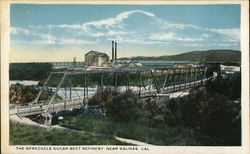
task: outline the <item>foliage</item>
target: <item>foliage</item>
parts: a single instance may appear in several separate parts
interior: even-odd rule
[[[24,125],[18,123],[10,122],[10,145],[126,145],[128,144],[119,141],[112,137],[100,136],[93,136],[92,134],[86,133],[75,132],[71,131],[61,130],[52,129],[54,130],[49,130],[35,126]]]
[[[153,100],[149,101],[149,100],[145,102],[146,108],[149,112],[149,119],[153,120],[152,121],[151,124],[152,126],[159,125],[163,125],[163,126],[168,124],[170,119],[171,119],[170,116],[172,115],[171,110],[168,109],[166,104],[165,102],[161,100],[161,101],[156,100],[152,101]]]
[[[98,89],[98,90],[94,96],[89,100],[89,104],[92,105],[99,105],[104,107],[106,104],[110,104],[113,100],[114,98],[119,97],[117,96],[121,93],[117,90],[112,88],[107,88],[103,89]]]
[[[190,128],[180,127],[172,127],[164,126],[154,127],[150,126],[150,120],[143,118],[132,119],[126,122],[122,121],[114,121],[106,116],[91,115],[85,114],[81,114],[77,116],[71,116],[65,117],[65,119],[61,125],[72,129],[81,130],[86,132],[110,135],[114,135],[120,137],[137,140],[151,144],[158,145],[173,145],[177,146],[198,145],[203,145],[202,140],[202,135]]]
[[[23,86],[22,84],[18,83],[14,84],[13,83],[10,87],[9,97],[10,99],[10,103],[20,104],[27,103],[34,101],[38,94],[39,90],[36,86]],[[44,90],[42,94],[41,95],[39,100],[47,100],[51,98],[54,93],[53,94],[52,90]],[[56,97],[57,98],[59,98],[58,94]]]
[[[110,117],[114,120],[119,121],[127,121],[132,118],[135,117],[138,110],[139,99],[136,95],[131,92],[119,92],[118,90],[109,88],[105,88],[107,89],[100,90],[90,99],[89,104],[92,105],[100,105],[106,108],[106,115]]]
[[[176,126],[190,127],[198,131],[208,137],[213,139],[213,141],[205,143],[211,145],[241,145],[241,107],[240,103],[235,103],[235,99],[240,100],[240,88],[241,90],[240,74],[233,76],[229,78],[219,78],[213,81],[210,81],[205,87],[195,88],[191,90],[189,95],[185,97],[170,100],[158,99],[151,100],[145,103],[150,116],[149,117],[152,126],[165,126],[178,127]]]
[[[128,93],[121,93],[111,101],[106,103],[105,105],[107,116],[109,116],[113,118],[114,120],[119,121],[127,121],[135,117],[138,110],[138,108],[139,100],[137,96],[131,92],[126,92]]]
[[[182,113],[182,120],[184,124],[188,126],[198,130],[205,134],[218,140],[217,145],[241,145],[241,120],[240,103],[235,103],[229,100],[226,96],[218,94],[212,94],[202,91],[199,89],[191,94],[182,102],[182,107],[181,111]]]
[[[52,65],[48,63],[11,63],[10,65],[9,72],[10,76],[10,80],[39,80],[46,79],[51,71],[52,71]]]
[[[226,96],[230,99],[237,99],[241,97],[241,75],[239,72],[238,74],[234,74],[230,77],[223,78],[220,76],[214,81],[211,80],[207,83],[206,88],[208,92],[209,93],[213,95],[218,93],[222,95]],[[228,88],[225,88],[226,87]]]

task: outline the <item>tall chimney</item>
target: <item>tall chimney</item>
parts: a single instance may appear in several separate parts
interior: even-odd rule
[[[115,42],[115,60],[117,60],[117,42]]]
[[[75,69],[76,65],[76,57],[73,57],[73,66]]]
[[[114,41],[112,41],[112,61],[114,58]]]

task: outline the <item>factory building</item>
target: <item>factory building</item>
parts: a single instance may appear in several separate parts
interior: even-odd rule
[[[105,53],[100,52],[96,51],[91,51],[85,54],[85,64],[88,66],[99,66],[97,67],[107,66],[109,62],[109,56]]]
[[[137,62],[131,62],[131,61],[126,63],[122,62],[117,59],[118,56],[117,51],[117,42],[112,41],[112,57],[110,60],[109,57],[106,53],[104,53],[96,51],[91,51],[85,54],[85,65],[88,67],[93,67],[91,66],[98,67],[109,67],[113,68],[120,67],[132,67],[141,66],[143,65]]]

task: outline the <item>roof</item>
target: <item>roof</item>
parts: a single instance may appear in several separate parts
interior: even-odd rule
[[[101,57],[105,57],[109,58],[109,56],[105,53],[100,52],[96,51],[91,51],[87,53],[84,55],[89,55],[87,54],[92,53],[96,54],[96,55]]]

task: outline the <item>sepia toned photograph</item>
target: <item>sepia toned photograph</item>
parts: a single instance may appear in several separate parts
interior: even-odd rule
[[[61,150],[73,150],[84,153],[93,150],[105,151],[150,152],[152,147],[182,147],[231,147],[241,148],[245,143],[248,132],[244,137],[243,122],[249,118],[244,118],[243,113],[248,113],[249,106],[242,112],[243,104],[249,103],[248,99],[243,98],[243,70],[249,69],[248,64],[243,64],[244,55],[249,54],[249,49],[243,51],[242,17],[242,4],[238,3],[226,4],[125,4],[65,4],[9,3],[9,50],[7,60],[8,84],[7,101],[8,107],[8,145],[14,147],[17,153],[21,153],[25,150],[46,150],[55,152]]]

